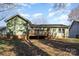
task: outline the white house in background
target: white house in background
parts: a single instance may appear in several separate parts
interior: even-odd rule
[[[70,14],[69,15],[69,19],[73,21],[69,29],[69,37],[74,38],[75,38],[79,37],[79,8],[77,7],[76,9],[72,10]]]

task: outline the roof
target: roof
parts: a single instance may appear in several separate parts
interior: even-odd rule
[[[68,26],[67,25],[59,24],[39,24],[41,25],[32,24],[31,27],[49,27],[58,28],[62,28],[60,27],[64,28],[68,28]]]
[[[17,16],[23,19],[24,21],[29,22],[29,23],[31,26],[32,27],[43,27],[47,28],[47,27],[60,28],[68,28],[69,26],[61,24],[32,24],[29,20],[18,14],[13,16],[12,16],[7,19],[6,22],[7,22],[13,18]]]
[[[13,16],[12,16],[7,19],[6,22],[7,22],[13,18],[15,17],[19,17],[23,19],[25,21],[31,23],[31,21],[30,21],[26,18],[25,18],[22,16],[18,14]]]

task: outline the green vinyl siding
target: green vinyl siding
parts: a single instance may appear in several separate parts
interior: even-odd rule
[[[25,21],[21,18],[17,16],[18,17],[15,17],[11,19],[7,22],[7,26],[9,30],[9,32],[13,32],[14,35],[19,34],[17,35],[22,35],[26,33],[27,31],[27,26],[28,22]]]

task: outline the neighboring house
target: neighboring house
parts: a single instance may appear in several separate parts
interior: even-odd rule
[[[6,30],[7,31],[6,27],[0,27],[0,34],[2,35],[6,35],[7,34]]]
[[[0,27],[0,37],[5,37],[7,33],[7,28],[5,27]]]
[[[75,20],[77,21],[73,21],[69,29],[69,37],[74,38],[79,37],[79,21]]]

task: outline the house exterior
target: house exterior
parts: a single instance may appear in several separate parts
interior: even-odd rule
[[[62,24],[40,24],[41,25],[33,24],[28,19],[26,19],[20,15],[15,15],[16,16],[11,17],[6,21],[6,28],[4,30],[1,30],[3,33],[6,32],[6,35],[9,34],[11,36],[12,35],[12,36],[15,35],[15,36],[18,36],[18,38],[21,38],[23,36],[23,37],[27,37],[27,40],[29,36],[46,36],[51,38],[53,37],[54,38],[54,37],[57,37],[58,38],[59,37],[59,38],[62,38],[62,37],[68,37],[68,30],[70,30],[68,29],[69,27],[65,25]],[[5,30],[6,29],[6,30]]]
[[[9,33],[11,35],[15,35],[19,37],[19,38],[23,36],[27,36],[28,34],[28,27],[31,27],[29,26],[31,22],[27,19],[26,19],[23,17],[19,15],[16,15],[10,18],[6,21],[7,25],[8,32],[6,33]]]
[[[77,21],[73,21],[69,29],[69,37],[74,38],[79,37],[79,21],[75,20]]]
[[[68,37],[68,26],[61,24],[45,24],[37,25],[33,24],[35,25],[31,24],[33,25],[31,26],[33,30],[30,32],[34,34],[30,34],[32,35],[38,35],[49,36],[54,38],[55,37],[59,37],[57,38],[61,37],[60,38],[64,37]]]

